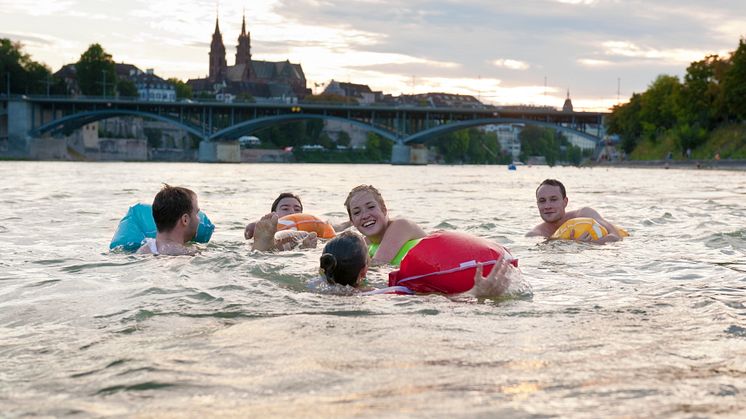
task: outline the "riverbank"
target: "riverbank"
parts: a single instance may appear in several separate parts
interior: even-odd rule
[[[636,160],[614,161],[590,162],[583,165],[587,167],[614,167],[637,168],[686,169],[701,169],[724,170],[746,170],[746,160],[740,159],[704,160],[693,159],[691,160]]]

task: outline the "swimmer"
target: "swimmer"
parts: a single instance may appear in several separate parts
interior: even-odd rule
[[[564,185],[560,181],[553,179],[546,179],[540,184],[535,193],[537,205],[540,216],[544,222],[533,228],[526,236],[542,236],[546,238],[551,237],[558,228],[567,221],[574,218],[592,218],[606,229],[608,234],[596,240],[591,237],[590,233],[586,232],[576,238],[573,231],[569,239],[599,243],[614,242],[620,240],[621,235],[616,227],[607,221],[594,209],[586,207],[566,212],[568,201]]]
[[[157,230],[156,238],[146,238],[144,243],[136,252],[142,254],[167,255],[194,255],[197,251],[185,244],[195,237],[200,222],[199,215],[199,208],[197,196],[193,191],[182,187],[175,187],[165,184],[156,196],[152,205],[152,211]]]
[[[277,214],[278,218],[288,215],[303,212],[303,206],[299,197],[293,193],[285,192],[279,195],[271,205],[271,212]],[[257,222],[251,222],[245,228],[244,236],[247,240],[253,238]]]
[[[425,237],[425,232],[414,222],[404,218],[393,219],[389,218],[385,203],[379,191],[371,185],[359,185],[351,190],[345,202],[351,224],[364,235],[366,244],[377,248],[372,256],[371,263],[375,265],[390,264],[396,259],[402,259],[400,253],[408,242]]]
[[[252,250],[267,251],[276,251],[289,250],[299,245],[302,248],[315,248],[317,245],[317,233],[311,232],[288,230],[277,232],[277,226],[279,217],[277,213],[268,213],[256,222],[253,237]]]
[[[365,240],[354,232],[347,231],[340,234],[325,245],[320,261],[320,275],[330,284],[348,285],[361,291],[371,291],[375,289],[365,286],[365,278],[371,261]],[[475,275],[473,288],[464,294],[482,298],[502,295],[507,289],[511,280],[511,275],[518,271],[505,258],[501,258],[486,277],[482,275],[484,264],[478,263]]]
[[[303,212],[303,206],[300,197],[292,193],[284,192],[279,195],[271,205],[271,212],[276,213],[279,218],[289,215]],[[244,236],[246,240],[253,239],[257,222],[252,222],[245,227]],[[333,225],[334,231],[342,231],[350,226],[349,222],[344,222],[344,223]]]

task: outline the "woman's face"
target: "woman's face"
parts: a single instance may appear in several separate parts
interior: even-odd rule
[[[352,196],[349,203],[350,218],[353,225],[364,235],[369,237],[383,234],[388,224],[387,212],[382,207],[371,192],[367,191],[361,191]]]
[[[290,197],[286,197],[279,201],[275,212],[277,213],[278,217],[282,217],[288,215],[302,212],[302,208],[300,203],[297,199]]]

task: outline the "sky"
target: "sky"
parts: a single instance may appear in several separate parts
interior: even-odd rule
[[[443,92],[473,95],[483,102],[498,105],[528,105],[561,107],[568,92],[577,110],[605,110],[644,90],[661,73],[683,77],[689,64],[711,54],[727,55],[737,48],[740,37],[746,36],[746,0],[511,0],[195,0],[0,0],[0,37],[22,42],[24,51],[56,72],[63,64],[76,62],[90,44],[99,43],[115,60],[154,70],[159,77],[186,79],[207,76],[209,46],[218,16],[229,65],[233,65],[243,13],[251,34],[252,59],[301,63],[310,89],[319,94],[330,80],[367,84],[375,91],[393,94]]]

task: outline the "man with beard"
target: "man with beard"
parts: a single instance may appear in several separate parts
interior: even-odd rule
[[[525,236],[542,236],[549,239],[567,220],[578,218],[591,218],[606,229],[609,233],[595,241],[588,232],[575,237],[573,232],[572,239],[597,243],[613,242],[620,240],[620,233],[616,227],[607,221],[595,210],[589,207],[584,207],[576,210],[566,211],[568,200],[564,186],[560,181],[553,179],[545,179],[536,190],[536,201],[540,216],[544,222],[535,227]]]

